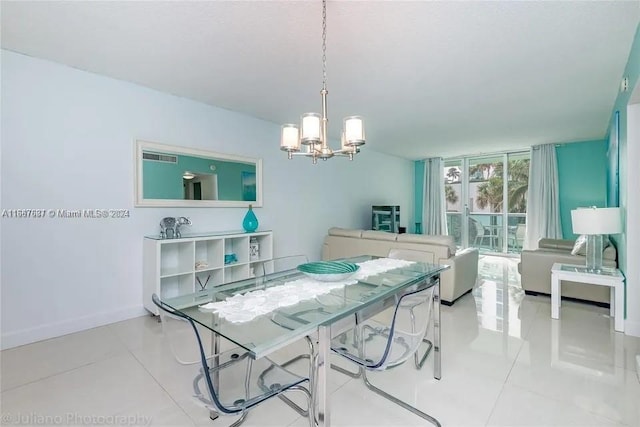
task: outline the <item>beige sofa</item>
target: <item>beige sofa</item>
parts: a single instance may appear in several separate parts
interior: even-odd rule
[[[527,294],[551,294],[551,268],[554,263],[562,263],[580,265],[586,265],[585,247],[575,255],[571,254],[575,242],[571,240],[548,239],[542,238],[538,243],[538,250],[523,250],[521,254],[521,261],[518,266],[521,277],[521,285]],[[594,302],[600,304],[609,304],[610,289],[608,287],[584,284],[567,281],[563,281],[561,288],[562,296],[572,298]],[[611,244],[603,250],[603,266],[616,267],[617,252],[615,247]]]
[[[443,303],[450,305],[457,299],[472,289],[476,282],[478,270],[478,250],[473,248],[456,252],[456,247],[452,236],[434,236],[415,234],[397,234],[379,231],[335,228],[330,228],[326,237],[322,251],[322,259],[326,260],[365,255],[386,257],[391,249],[407,249],[426,252],[431,263],[448,265],[452,267],[441,274],[441,299]]]

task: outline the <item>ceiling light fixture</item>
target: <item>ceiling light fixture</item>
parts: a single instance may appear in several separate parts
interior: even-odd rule
[[[301,156],[312,157],[313,163],[317,163],[318,158],[326,160],[334,156],[345,156],[352,160],[354,155],[360,151],[359,147],[365,144],[365,136],[363,119],[358,116],[349,116],[344,119],[344,125],[341,137],[341,150],[333,150],[328,146],[327,125],[327,87],[326,82],[327,78],[326,65],[326,0],[323,0],[322,11],[322,48],[323,82],[321,93],[322,103],[322,114],[312,113],[302,114],[300,128],[294,124],[283,124],[282,128],[280,149],[288,152],[289,160],[294,156]],[[301,152],[301,145],[306,145],[306,150]]]

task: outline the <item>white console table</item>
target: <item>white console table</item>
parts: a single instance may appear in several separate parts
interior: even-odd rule
[[[261,274],[264,262],[273,259],[273,238],[271,230],[249,233],[238,231],[236,232],[206,233],[189,235],[178,239],[163,239],[158,236],[148,236],[144,237],[143,256],[143,303],[145,308],[153,314],[158,314],[158,308],[153,304],[151,296],[154,292],[162,299],[192,293],[224,284],[249,278]],[[259,248],[259,254],[252,254],[250,247],[251,240],[255,241]],[[235,261],[225,263],[225,255],[235,254]]]
[[[551,316],[554,320],[559,318],[559,311],[561,304],[561,284],[562,280],[610,287],[610,316],[615,317],[614,326],[615,331],[624,332],[624,297],[625,293],[624,284],[624,275],[617,269],[604,267],[603,269],[597,272],[588,270],[584,265],[573,265],[557,263],[552,265],[551,294]]]

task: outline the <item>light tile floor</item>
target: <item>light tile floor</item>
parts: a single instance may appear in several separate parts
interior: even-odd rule
[[[442,308],[442,381],[433,380],[431,359],[418,375],[410,363],[391,371],[370,375],[374,383],[438,418],[444,426],[640,426],[640,385],[636,372],[636,354],[640,354],[640,339],[613,332],[613,325],[607,309],[571,302],[563,303],[561,320],[550,320],[550,298],[525,296],[520,286],[516,259],[483,256],[480,263],[480,279],[477,287],[453,306]],[[167,350],[161,334],[161,325],[149,316],[134,319],[1,352],[1,425],[188,425],[228,426],[233,420],[228,417],[210,421],[207,412],[190,397],[194,366],[179,366]],[[332,371],[330,384],[332,408],[331,417],[333,426],[409,426],[428,425],[423,420],[368,391],[361,382]],[[275,398],[249,413],[245,426],[307,426],[307,422],[280,401]],[[305,349],[288,349],[289,355]]]

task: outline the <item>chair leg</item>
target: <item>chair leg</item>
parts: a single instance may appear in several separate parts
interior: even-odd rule
[[[422,342],[427,344],[429,346],[428,347],[421,359],[419,358],[417,350],[414,354],[414,359],[415,365],[417,369],[421,369],[423,366],[431,351],[433,347],[433,343],[429,340],[425,338],[423,338]]]
[[[417,369],[420,370],[423,366],[433,347],[433,343],[429,340],[423,337],[422,342],[427,344],[428,347],[421,359],[417,350],[414,354],[414,362]],[[415,333],[415,315],[412,307],[410,310],[410,315],[412,332]],[[431,322],[429,320],[427,324],[427,330]]]
[[[311,405],[311,397],[310,393],[306,388],[299,386],[295,386],[288,389],[291,391],[299,391],[305,394],[307,401],[307,405],[308,409],[306,410],[302,408],[287,397],[282,394],[278,395],[279,398],[290,407],[300,415],[304,417],[307,417],[312,420],[313,418],[313,411]]]
[[[309,354],[302,354],[295,357],[281,364],[282,367],[286,367],[300,360],[305,359],[310,359],[312,353],[313,355],[313,345],[312,341],[309,337],[305,337],[309,345],[310,350]],[[352,378],[360,378],[360,372],[355,372],[355,373],[334,364],[331,364],[331,368],[339,372]],[[310,361],[310,371],[309,375],[310,383],[313,383],[313,367]]]
[[[362,374],[364,382],[367,387],[374,392],[409,411],[433,424],[437,427],[441,427],[441,425],[437,419],[425,413],[390,394],[372,384],[368,379],[366,375],[366,370],[363,370]]]
[[[228,426],[231,427],[237,427],[241,425],[245,420],[248,413],[248,411],[243,411],[240,417],[240,418],[230,425]]]

